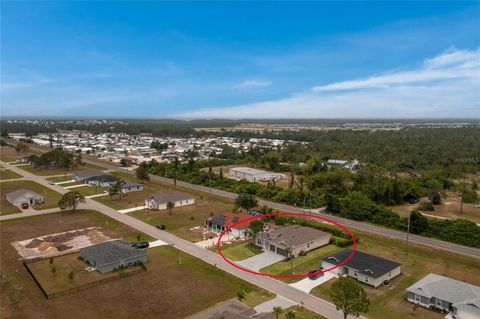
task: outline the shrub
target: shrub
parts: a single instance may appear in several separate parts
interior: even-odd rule
[[[434,211],[434,207],[431,202],[425,202],[421,203],[418,207],[418,210],[423,211]]]

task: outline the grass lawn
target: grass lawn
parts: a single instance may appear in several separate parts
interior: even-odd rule
[[[72,180],[72,175],[70,174],[65,175],[67,176],[59,176],[47,178],[48,181],[52,181],[56,183],[59,182],[69,181]]]
[[[87,196],[91,195],[100,194],[104,192],[106,190],[102,187],[96,187],[85,186],[81,187],[76,187],[69,190],[73,191],[77,191],[81,193],[82,195]]]
[[[137,235],[136,231],[99,213],[91,211],[79,211],[75,213],[57,213],[1,222],[0,261],[0,268],[11,280],[0,297],[2,312],[2,317],[12,317],[7,296],[15,286],[23,287],[25,292],[14,317],[23,318],[36,318],[40,312],[45,318],[64,319],[67,312],[69,318],[145,318],[149,317],[171,319],[184,317],[202,310],[220,302],[236,297],[237,292],[243,291],[247,292],[245,303],[252,307],[275,296],[263,290],[169,246],[164,246],[148,249],[149,257],[147,264],[147,272],[142,272],[117,280],[47,300],[43,295],[23,265],[16,250],[12,247],[11,242],[48,234],[101,225],[104,233],[112,238],[122,237],[128,239]],[[60,270],[60,260],[54,259],[60,284],[71,285],[69,279],[65,280],[65,273],[78,266],[78,273],[75,274],[74,281],[85,280],[92,275],[88,280],[94,280],[93,276],[102,275],[94,273],[81,274],[81,266],[74,257],[64,261],[64,270]],[[46,278],[52,277],[51,270],[47,268]]]
[[[234,261],[239,261],[256,255],[260,252],[256,248],[251,246],[249,242],[241,242],[243,243],[235,244],[237,243],[227,246],[223,246],[222,248],[222,252],[226,258],[227,258]],[[216,248],[215,246],[215,251],[218,252]]]
[[[302,274],[307,273],[312,270],[319,269],[321,259],[334,253],[342,249],[332,244],[316,249],[312,251],[308,252],[306,256],[298,256],[293,259],[293,274]],[[291,261],[281,261],[264,268],[260,272],[271,274],[286,275],[291,275]],[[278,279],[284,282],[291,283],[304,279],[304,277],[299,278],[280,278]]]
[[[58,202],[62,196],[60,194],[44,186],[32,181],[14,181],[12,182],[2,182],[0,185],[2,194],[0,204],[0,211],[7,210],[12,206],[6,201],[5,194],[21,188],[32,190],[44,197],[44,203],[32,205],[34,209],[38,210],[52,208],[57,207]]]
[[[2,167],[0,167],[0,180],[2,180],[13,179],[22,177],[22,176],[12,171]]]
[[[298,306],[292,306],[291,308],[285,309],[283,313],[279,318],[286,319],[287,319],[286,314],[290,311],[294,313],[295,315],[295,319],[324,319],[326,318],[302,307]]]
[[[371,308],[366,317],[373,318],[385,318],[385,314],[388,313],[388,318],[395,319],[431,318],[436,319],[444,318],[441,314],[420,307],[416,307],[405,300],[405,289],[429,273],[433,273],[468,282],[475,285],[480,285],[480,264],[478,260],[433,249],[418,245],[410,244],[408,257],[406,254],[404,242],[360,232],[355,232],[361,239],[357,246],[359,250],[392,260],[402,264],[402,274],[398,277],[393,279],[389,287],[370,288],[369,286],[363,285],[369,296],[371,303]],[[312,290],[312,294],[329,300],[330,287],[335,279]]]
[[[72,174],[73,171],[87,169],[94,169],[101,170],[105,169],[98,166],[89,164],[86,164],[81,166],[77,169],[71,170],[73,169],[55,168],[45,168],[41,167],[37,168],[31,165],[27,165],[19,166],[19,168],[29,172],[33,174],[42,176],[59,175],[63,174],[67,176]]]

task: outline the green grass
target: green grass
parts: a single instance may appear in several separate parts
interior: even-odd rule
[[[363,285],[370,299],[371,305],[370,311],[366,314],[368,318],[377,319],[385,318],[385,314],[388,313],[388,318],[394,319],[433,318],[442,318],[441,314],[422,308],[416,308],[405,300],[405,289],[428,274],[433,273],[468,282],[475,285],[480,285],[480,264],[478,260],[410,243],[408,256],[406,252],[404,242],[361,232],[354,232],[362,239],[358,244],[358,250],[397,262],[402,263],[402,274],[398,277],[394,278],[388,287],[382,286],[376,289],[369,286]],[[330,288],[334,279],[313,289],[310,293],[330,301]]]
[[[326,319],[326,318],[302,307],[298,306],[292,306],[291,308],[285,309],[283,313],[283,314],[279,317],[283,319],[286,318],[286,314],[290,311],[294,313],[295,315],[295,319]]]
[[[259,253],[257,249],[256,248],[251,246],[249,242],[244,242],[240,244],[234,244],[227,247],[222,248],[222,252],[226,258],[231,259],[229,260],[239,261],[256,255]]]
[[[69,181],[72,179],[72,175],[71,174],[67,174],[65,178],[65,176],[60,176],[47,178],[48,181],[52,181],[56,183],[60,182]],[[64,185],[68,185],[66,184],[61,184]]]
[[[330,243],[329,245],[316,249],[312,251],[308,252],[306,256],[298,256],[293,259],[293,274],[303,274],[315,269],[319,269],[320,265],[321,259],[334,253],[342,249]],[[284,275],[291,275],[291,261],[281,261],[264,268],[260,272],[271,274]],[[289,283],[295,282],[305,278],[302,277],[300,278],[280,278],[280,280]]]
[[[2,180],[13,179],[22,177],[22,176],[12,171],[2,167],[0,169],[0,180]]]
[[[95,169],[100,170],[104,169],[100,167],[95,165],[88,164],[80,166],[78,169],[74,169],[54,168],[47,168],[39,167],[37,168],[31,165],[29,165],[19,166],[18,168],[22,169],[36,175],[43,176],[57,175],[66,174],[67,176],[73,174],[71,173],[77,170],[90,169]]]
[[[104,193],[105,189],[101,187],[96,187],[84,186],[82,187],[77,187],[70,189],[73,191],[77,191],[83,195],[86,196]]]

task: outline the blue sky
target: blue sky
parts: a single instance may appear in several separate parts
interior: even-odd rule
[[[462,117],[480,117],[480,2],[356,2],[278,2],[170,3],[148,2],[1,2],[1,88],[2,116],[52,116],[168,118],[304,118],[367,117],[371,118]]]

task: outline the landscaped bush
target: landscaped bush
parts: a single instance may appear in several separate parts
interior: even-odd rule
[[[418,207],[418,210],[423,211],[434,211],[434,207],[431,203],[431,202],[427,201],[429,202],[425,202],[421,203]]]

